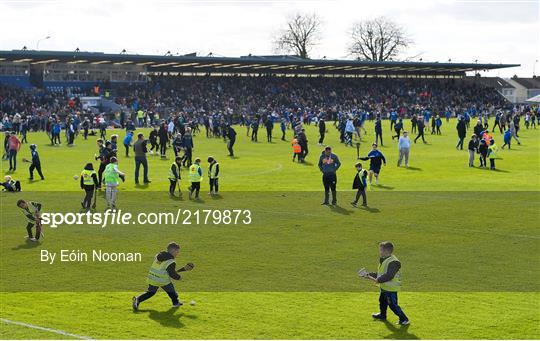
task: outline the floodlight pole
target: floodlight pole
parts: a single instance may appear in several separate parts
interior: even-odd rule
[[[51,36],[47,36],[43,38],[38,40],[36,46],[36,50],[39,50],[39,46],[40,42],[51,38]]]

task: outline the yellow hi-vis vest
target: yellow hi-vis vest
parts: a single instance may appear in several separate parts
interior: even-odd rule
[[[156,257],[149,270],[147,278],[147,284],[155,286],[164,286],[172,282],[171,281],[167,271],[167,267],[171,264],[175,262],[173,258],[162,262],[159,262]]]
[[[218,162],[212,163],[209,167],[208,175],[210,179],[215,179],[219,177],[216,173],[218,164]]]
[[[168,179],[175,181],[179,179],[180,179],[180,167],[175,163],[177,162],[173,162],[171,166],[171,168],[169,168],[168,177]],[[173,166],[175,168],[177,175],[178,173],[178,178],[177,178],[172,170]]]
[[[400,290],[401,282],[401,273],[402,272],[398,271],[392,280],[379,284],[380,289],[388,291],[396,292]],[[397,257],[391,255],[382,262],[379,266],[377,272],[377,277],[378,277],[386,273],[388,269],[388,264],[394,261],[398,261]]]
[[[115,166],[117,166],[116,164],[110,163],[106,166],[106,167],[103,175],[105,184],[109,184],[118,185],[120,180],[120,176],[119,175],[115,170]]]
[[[96,174],[94,170],[86,170],[86,169],[81,172],[81,177],[83,181],[83,185],[94,185],[94,181],[92,175],[95,174]]]
[[[189,176],[190,182],[201,182],[203,178],[202,175],[199,174],[199,169],[201,169],[200,165],[196,164],[192,164],[189,168]]]
[[[489,158],[492,159],[496,159],[497,157],[498,148],[496,144],[494,144],[488,147],[488,148],[490,151]]]

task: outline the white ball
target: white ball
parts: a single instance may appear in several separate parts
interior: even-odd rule
[[[78,175],[74,175],[73,177],[75,181],[76,180],[79,178]]]
[[[196,304],[197,303],[193,300],[191,300],[190,303],[191,306],[195,306]]]

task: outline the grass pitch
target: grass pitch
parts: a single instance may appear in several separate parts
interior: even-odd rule
[[[212,225],[146,225],[118,226],[102,229],[92,226],[64,226],[45,230],[46,239],[37,246],[23,242],[25,220],[13,205],[19,197],[44,202],[47,211],[78,212],[81,192],[73,178],[96,152],[95,139],[84,141],[79,136],[74,147],[50,147],[44,133],[29,134],[29,142],[38,144],[46,181],[27,181],[27,164],[20,163],[14,176],[22,181],[22,194],[1,193],[1,318],[93,338],[170,338],[287,339],[432,338],[499,339],[540,338],[539,217],[537,207],[540,197],[540,130],[522,130],[522,145],[501,152],[496,171],[467,167],[467,151],[456,151],[455,121],[443,126],[443,136],[426,135],[429,144],[413,144],[409,169],[396,167],[397,148],[384,121],[386,145],[381,148],[389,163],[382,170],[380,184],[368,191],[369,209],[354,209],[348,205],[354,194],[350,189],[356,160],[356,149],[339,144],[337,131],[331,126],[326,140],[344,164],[338,173],[338,208],[321,207],[321,179],[316,163],[323,147],[317,146],[317,129],[309,126],[310,152],[306,164],[292,163],[291,143],[278,140],[267,144],[264,131],[260,131],[258,144],[245,137],[245,128],[239,127],[234,159],[228,158],[223,140],[196,136],[194,156],[200,156],[206,170],[206,156],[213,155],[221,163],[221,200],[206,197],[207,183],[203,183],[203,203],[168,198],[166,174],[171,161],[149,156],[151,184],[147,187],[133,185],[133,157],[125,158],[121,145],[119,167],[128,174],[119,196],[119,207],[132,212],[186,209],[251,209],[254,221],[250,226]],[[374,270],[377,262],[377,241],[392,240],[403,264],[404,288],[399,301],[413,323],[407,328],[394,326],[395,317],[389,312],[390,324],[372,321],[370,314],[378,309],[377,288],[354,275],[361,265]],[[131,312],[130,297],[144,291],[146,271],[153,257],[169,240],[176,240],[184,247],[178,262],[193,261],[197,267],[176,285],[182,301],[196,300],[198,304],[171,311],[167,295],[162,292],[141,305],[139,313]],[[139,251],[144,255],[141,263],[60,264],[48,265],[39,262],[39,250],[79,249],[86,250],[96,248],[111,251]],[[0,322],[2,339],[72,338],[55,332]],[[359,152],[364,156],[369,151],[373,128],[369,123]],[[30,158],[26,144],[19,157]],[[98,210],[104,206],[102,197],[98,198]],[[493,135],[500,147],[503,138]]]

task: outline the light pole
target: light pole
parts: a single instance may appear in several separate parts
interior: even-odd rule
[[[41,41],[46,40],[51,38],[51,36],[47,36],[43,38],[38,40],[36,46],[36,50],[39,50],[39,45]]]
[[[535,74],[536,66],[537,62],[538,64],[538,60],[535,60],[535,61],[533,65],[533,76],[537,75]]]

